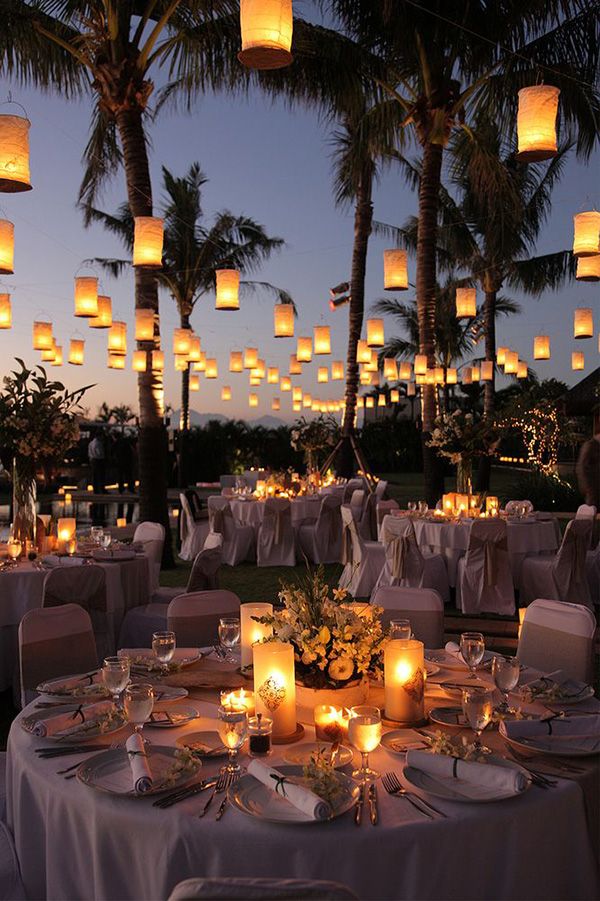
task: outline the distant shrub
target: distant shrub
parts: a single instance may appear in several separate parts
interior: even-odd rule
[[[539,472],[532,471],[520,474],[509,487],[506,496],[503,501],[514,499],[530,499],[536,510],[543,510],[561,512],[572,512],[576,510],[582,499],[576,485],[570,481],[546,476]]]

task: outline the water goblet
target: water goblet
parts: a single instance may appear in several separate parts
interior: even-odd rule
[[[460,651],[464,661],[470,669],[470,674],[469,679],[476,679],[476,668],[483,659],[485,652],[485,641],[482,633],[478,632],[463,632],[460,637]]]
[[[237,759],[238,751],[242,746],[248,734],[248,722],[247,711],[233,706],[220,706],[217,713],[219,734],[224,746],[228,749],[229,757],[227,765],[221,768],[221,772],[226,772],[231,774],[240,773],[241,767]]]
[[[101,535],[99,537],[100,546],[104,549],[108,549],[112,542],[112,536],[110,532],[103,530]]]
[[[412,631],[410,621],[407,619],[390,619],[390,638],[393,640],[410,640],[412,636]]]
[[[126,688],[124,694],[124,708],[127,719],[133,726],[136,734],[142,735],[143,727],[149,718],[152,712],[154,703],[154,694],[153,685],[146,683],[131,683]]]
[[[104,530],[103,531],[103,527],[93,526],[90,529],[90,538],[93,543],[98,546],[100,545],[100,540]]]
[[[219,621],[218,632],[219,641],[225,652],[223,659],[229,662],[236,662],[236,659],[231,652],[235,646],[239,643],[240,637],[240,619],[236,617],[221,617]]]
[[[493,694],[491,690],[475,687],[462,690],[462,706],[463,712],[471,728],[475,735],[475,740],[474,744],[478,748],[482,747],[480,739],[483,731],[491,720],[494,711]]]
[[[418,509],[421,514],[424,515],[427,513],[429,508],[427,502],[423,501],[419,501],[418,504]]]
[[[370,752],[375,750],[380,744],[382,732],[381,713],[378,707],[367,705],[360,705],[351,708],[348,724],[348,738],[350,742],[361,754],[361,767],[352,773],[353,777],[363,782],[374,781],[379,777],[379,773],[370,767],[368,756]]]
[[[409,512],[415,512],[417,508],[417,504],[413,501],[409,501],[407,504],[407,508]]]
[[[130,676],[130,661],[128,657],[110,656],[103,660],[102,675],[103,683],[110,693],[112,694],[115,707],[119,707],[119,700],[121,694],[128,684]]]
[[[509,705],[509,694],[517,685],[520,673],[520,664],[517,658],[498,655],[493,658],[492,663],[492,673],[496,687],[501,692],[503,699],[502,703],[498,709],[503,712],[508,713],[512,711]]]
[[[170,631],[159,631],[152,634],[152,648],[155,655],[158,660],[162,665],[162,669],[163,675],[167,675],[169,671],[168,664],[172,660],[176,647],[176,636],[174,632]]]

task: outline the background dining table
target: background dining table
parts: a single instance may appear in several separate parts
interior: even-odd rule
[[[260,527],[264,516],[265,502],[258,499],[248,498],[244,499],[238,498],[230,498],[230,506],[234,517],[241,525],[252,525],[257,531]],[[318,515],[322,498],[317,495],[309,495],[290,499],[292,524],[296,527],[310,520],[315,520]]]
[[[401,798],[388,796],[378,782],[380,824],[372,826],[365,811],[361,827],[356,827],[352,811],[329,823],[283,826],[254,819],[231,807],[219,822],[215,820],[216,803],[204,819],[197,818],[207,794],[196,795],[167,809],[154,808],[151,798],[115,798],[56,773],[80,758],[37,759],[33,748],[50,744],[25,732],[20,721],[35,709],[30,705],[14,722],[9,737],[7,770],[8,814],[29,898],[53,899],[88,898],[97,901],[166,899],[178,881],[195,876],[263,876],[334,879],[349,886],[361,899],[595,899],[600,889],[594,841],[598,820],[598,758],[576,758],[584,772],[575,776],[556,769],[556,786],[546,790],[533,786],[514,799],[484,803],[461,803],[430,799],[446,816],[427,819]],[[216,694],[200,690],[191,696],[202,717],[178,729],[160,730],[146,726],[145,734],[153,745],[174,745],[177,737],[203,729],[216,730]],[[403,759],[381,747],[370,755],[371,764],[380,772],[393,771],[410,787],[402,774]],[[426,706],[456,704],[428,679]],[[500,753],[507,751],[496,730],[484,732],[485,743]],[[216,772],[222,761],[205,761],[200,774],[204,778]],[[281,763],[287,747],[276,745],[269,764]],[[196,664],[228,671],[228,665],[213,661]],[[307,724],[304,741],[314,741],[314,730]],[[600,708],[599,701],[585,701],[585,710]],[[114,737],[124,741],[130,726]]]

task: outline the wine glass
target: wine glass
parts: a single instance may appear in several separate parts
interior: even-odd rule
[[[221,617],[219,621],[218,632],[219,641],[225,652],[224,660],[234,663],[236,659],[231,652],[234,647],[239,643],[240,637],[240,619],[236,617]]]
[[[350,742],[361,754],[361,767],[352,773],[353,777],[363,782],[372,781],[379,777],[379,773],[369,767],[368,755],[380,745],[382,732],[381,713],[378,707],[367,705],[360,705],[351,708],[348,726],[348,738]]]
[[[413,501],[409,501],[407,504],[407,508],[409,512],[415,512],[417,508],[417,504]]]
[[[94,544],[99,546],[101,537],[104,531],[102,527],[92,526],[90,529],[90,538],[93,543]]]
[[[493,694],[491,690],[479,688],[464,688],[462,695],[462,706],[463,712],[469,724],[475,735],[475,745],[478,749],[482,747],[480,739],[481,734],[491,720],[494,711]]]
[[[126,688],[124,694],[124,708],[128,721],[133,725],[135,733],[141,736],[144,724],[149,718],[152,712],[154,703],[154,696],[153,685],[146,683],[131,683]]]
[[[99,537],[100,545],[103,549],[108,549],[112,542],[112,537],[111,533],[103,530]]]
[[[119,707],[119,699],[121,694],[128,684],[130,676],[130,661],[128,657],[110,656],[103,660],[102,677],[104,684],[112,695],[115,706]]]
[[[243,709],[220,706],[217,713],[219,734],[224,746],[228,749],[229,755],[228,764],[221,768],[221,772],[226,772],[232,774],[240,772],[241,768],[237,760],[237,755],[246,738],[248,731],[247,711]]]
[[[168,665],[172,659],[176,648],[176,636],[174,632],[170,631],[159,631],[152,634],[152,648],[155,655],[158,660],[162,665],[162,669],[163,675],[167,675],[169,670]]]
[[[418,505],[418,509],[421,514],[424,515],[427,513],[429,508],[427,502],[423,501],[419,501]]]
[[[393,640],[410,640],[412,636],[412,631],[410,621],[407,619],[390,619],[390,638]]]
[[[479,632],[463,632],[460,637],[460,651],[463,658],[470,670],[470,679],[476,679],[475,669],[483,659],[485,652],[485,643],[483,634]]]
[[[517,658],[498,655],[493,657],[492,664],[492,673],[496,687],[502,693],[503,701],[498,709],[503,712],[510,712],[509,699],[509,694],[517,685],[520,673],[520,664]]]

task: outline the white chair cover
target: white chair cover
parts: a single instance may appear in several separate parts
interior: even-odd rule
[[[339,562],[341,551],[342,529],[342,522],[340,510],[342,497],[331,494],[323,497],[320,505],[318,517],[315,523],[300,524],[297,534],[300,556],[305,557],[311,562],[318,564]]]
[[[358,522],[358,528],[361,535],[365,540],[377,540],[377,498],[375,493],[366,493],[363,503],[360,518]]]
[[[380,501],[384,498],[388,485],[388,481],[384,480],[379,480],[376,487],[375,491],[375,495],[378,501]]]
[[[5,821],[6,817],[6,762],[7,756],[5,750],[0,753],[0,821]]]
[[[586,578],[586,555],[594,522],[588,518],[570,520],[568,523],[559,549],[554,557],[529,557],[524,560],[521,573],[520,602],[522,606],[527,606],[531,601],[541,597],[591,606],[590,592]]]
[[[425,588],[432,589],[439,593],[446,603],[450,598],[447,570],[442,555],[430,553],[423,554],[417,544],[413,522],[410,518],[390,516],[384,519],[381,531],[383,544],[385,551],[385,564],[376,584],[376,589],[385,586],[400,586],[408,588]]]
[[[224,590],[202,591],[181,595],[169,603],[167,615],[167,628],[177,635],[177,644],[183,647],[203,647],[213,645],[218,639],[218,629],[219,619],[224,616],[240,616],[240,598],[232,592]]]
[[[144,553],[148,559],[149,571],[149,592],[150,596],[158,589],[160,581],[160,574],[165,536],[165,529],[162,524],[154,522],[146,521],[138,524],[134,534],[134,542],[140,542],[143,546]]]
[[[108,616],[107,605],[106,572],[101,566],[92,564],[78,567],[56,567],[45,576],[42,597],[42,608],[61,606],[65,604],[78,604],[89,613],[92,623],[98,655],[100,660],[115,653],[115,639],[112,619]]]
[[[263,519],[257,536],[257,566],[295,566],[295,537],[291,517],[291,505],[289,500],[284,498],[266,498]]]
[[[515,608],[514,588],[507,543],[507,527],[504,519],[482,520],[472,522],[466,555],[459,560],[458,565],[456,593],[456,606],[465,613],[491,612],[508,615],[514,614]]]
[[[341,561],[344,565],[339,584],[339,588],[345,588],[354,598],[364,598],[369,597],[380,575],[385,562],[385,553],[383,545],[373,541],[366,541],[360,536],[350,507],[343,504],[341,511],[343,525],[342,542],[342,554]]]
[[[188,500],[184,493],[180,493],[179,497],[181,506],[180,527],[180,533],[181,547],[179,551],[179,557],[184,560],[193,560],[202,549],[207,530],[207,525],[206,521],[198,521],[194,520],[193,514]]]
[[[600,603],[600,542],[593,551],[587,551],[586,558],[585,568],[591,603],[595,605]]]
[[[545,599],[539,599],[533,601],[526,610],[518,645],[517,656],[523,664],[545,672],[562,670],[568,677],[589,683],[593,682],[593,645],[596,626],[596,619],[589,609],[580,605]]]
[[[350,503],[350,508],[352,511],[355,522],[360,523],[361,518],[365,501],[365,491],[362,489],[357,489],[352,492]]]
[[[382,541],[381,532],[381,527],[385,516],[390,515],[392,510],[399,509],[398,501],[393,500],[377,500],[376,509],[378,540]]]
[[[362,478],[357,478],[355,479],[350,479],[346,484],[344,489],[343,498],[343,504],[347,504],[350,503],[353,494],[355,490],[363,490],[364,484]]]
[[[371,604],[383,607],[382,622],[385,626],[389,625],[390,620],[394,618],[405,618],[409,620],[415,638],[423,642],[427,648],[442,648],[444,643],[444,601],[437,591],[428,589],[386,586],[376,589],[371,598]]]
[[[36,697],[35,687],[40,683],[56,677],[91,671],[98,667],[98,656],[90,616],[83,608],[75,604],[66,604],[57,607],[39,608],[27,612],[19,624],[19,655],[22,707]]]
[[[597,509],[594,505],[582,504],[577,508],[575,519],[586,519],[592,521],[592,529],[589,534],[589,539],[587,549],[589,551],[593,545],[594,539],[593,533],[594,531],[594,522],[596,519]]]
[[[521,509],[525,508],[526,514],[532,513],[534,509],[533,503],[529,500],[511,500],[506,503],[505,508],[505,512],[509,515],[513,515],[519,512]]]
[[[210,496],[208,500],[208,509],[210,530],[204,545],[205,550],[217,545],[216,536],[221,536],[222,544],[222,557],[225,564],[235,566],[247,559],[251,556],[254,542],[254,531],[252,526],[240,525],[234,519],[228,499],[220,496]]]
[[[24,901],[26,894],[22,883],[16,851],[11,833],[6,823],[0,821],[0,901]]]
[[[186,880],[178,884],[167,901],[305,901],[357,901],[356,896],[346,887],[336,882],[311,880],[266,878],[228,877],[230,878],[195,878]]]

